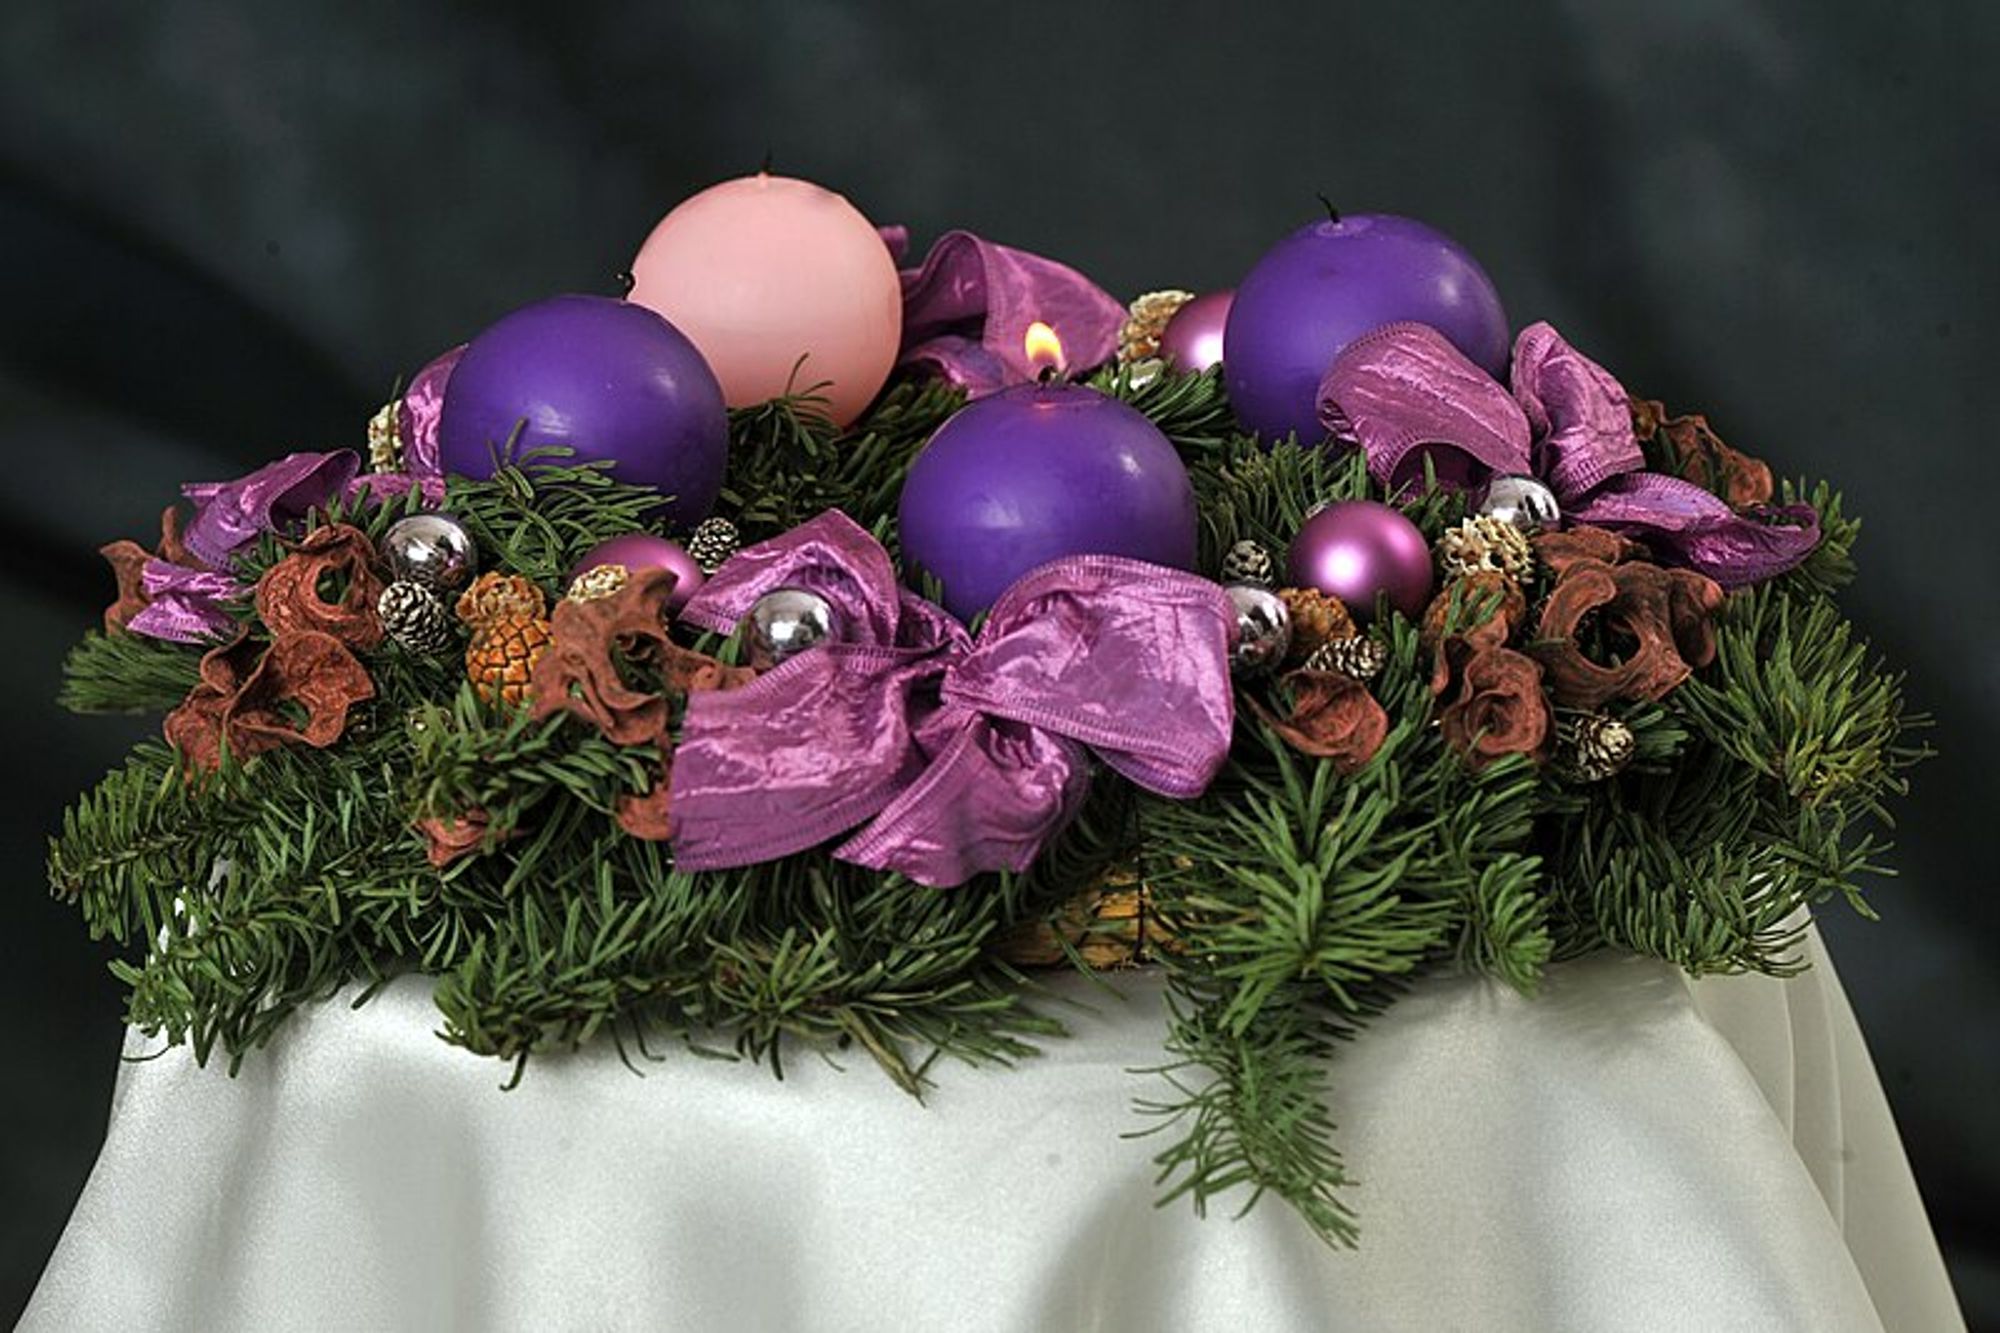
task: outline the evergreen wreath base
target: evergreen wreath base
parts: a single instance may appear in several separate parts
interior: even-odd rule
[[[1391,720],[1381,751],[1351,777],[1297,751],[1244,708],[1228,767],[1202,799],[1176,803],[1106,778],[1033,869],[938,892],[811,853],[735,871],[677,873],[667,847],[627,836],[611,816],[658,773],[657,756],[560,717],[542,721],[476,699],[456,661],[416,658],[387,644],[363,657],[378,694],[332,750],[282,749],[191,777],[165,743],[149,740],[68,812],[48,858],[54,892],[77,904],[92,935],[116,941],[131,1024],[237,1066],[300,1006],[412,971],[432,976],[445,1040],[525,1069],[532,1054],[605,1037],[636,1058],[675,1041],[782,1069],[799,1046],[861,1048],[913,1096],[940,1078],[941,1057],[981,1063],[1020,1061],[1063,1030],[1028,966],[1116,961],[1151,922],[1172,1015],[1158,1098],[1141,1106],[1166,1200],[1277,1193],[1329,1242],[1356,1238],[1326,1104],[1336,1048],[1426,968],[1470,968],[1530,992],[1550,961],[1608,948],[1664,959],[1691,973],[1794,970],[1806,909],[1839,898],[1867,913],[1858,883],[1880,867],[1885,806],[1915,758],[1899,688],[1835,607],[1856,528],[1826,487],[1789,487],[1820,508],[1826,540],[1800,569],[1729,598],[1718,617],[1718,659],[1661,701],[1617,710],[1637,741],[1636,760],[1615,779],[1584,786],[1518,755],[1474,772],[1442,742],[1416,626],[1397,618],[1383,632],[1388,664],[1371,687]],[[938,386],[900,384],[848,432],[832,431],[799,399],[737,413],[722,508],[751,544],[838,506],[895,550],[893,513],[907,463],[960,400]],[[1201,568],[1213,576],[1239,539],[1281,551],[1315,503],[1379,494],[1358,458],[1240,436],[1214,375],[1162,376],[1140,387],[1111,370],[1093,382],[1153,418],[1187,460],[1201,509]],[[526,575],[551,592],[587,548],[642,525],[651,494],[547,456],[517,460],[489,481],[452,480],[445,507],[474,533],[488,566]],[[77,711],[157,711],[175,706],[196,681],[197,650],[124,634],[90,634],[70,656],[62,701]],[[415,820],[477,808],[509,836],[440,871],[428,862]],[[1435,488],[1401,504],[1431,540],[1465,515],[1461,496]],[[415,501],[331,514],[376,538]],[[266,537],[245,562],[252,579],[286,551]],[[698,643],[732,662],[739,644]]]

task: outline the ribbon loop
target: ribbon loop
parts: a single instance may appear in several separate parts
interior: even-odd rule
[[[1424,459],[1430,459],[1441,483],[1463,489],[1495,473],[1534,473],[1550,487],[1568,520],[1611,528],[1647,542],[1657,557],[1693,568],[1729,588],[1757,582],[1791,569],[1819,543],[1818,517],[1809,505],[1766,507],[1739,513],[1719,496],[1680,478],[1644,471],[1645,457],[1633,431],[1629,398],[1617,380],[1542,322],[1522,330],[1513,349],[1510,392],[1463,356],[1442,334],[1423,324],[1398,322],[1356,339],[1335,358],[1319,389],[1320,419],[1334,435],[1365,450],[1371,476],[1395,493],[1422,480]]]
[[[842,641],[801,654],[738,691],[700,694],[689,699],[673,773],[677,865],[711,870],[785,856],[866,823],[834,856],[934,885],[955,884],[989,869],[1022,870],[1077,809],[1088,786],[1089,750],[1132,781],[1177,798],[1199,794],[1226,760],[1234,718],[1226,655],[1234,617],[1219,587],[1185,573],[1118,557],[1076,556],[1039,567],[1001,596],[976,641],[942,610],[897,586],[887,553],[847,517],[834,511],[737,556],[685,607],[682,617],[718,630],[734,624],[765,591],[803,586],[826,597],[842,617]]]
[[[1069,265],[960,231],[951,231],[936,239],[920,268],[902,271],[904,343],[898,364],[924,366],[977,398],[1009,385],[1032,382],[1040,368],[1028,359],[1024,343],[1029,324],[1039,321],[1054,327],[1062,341],[1068,366],[1080,370],[1111,360],[1126,311],[1115,299]],[[897,238],[907,245],[907,231],[887,238],[894,252]]]

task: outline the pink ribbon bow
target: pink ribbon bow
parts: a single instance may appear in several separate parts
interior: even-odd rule
[[[694,871],[782,858],[865,823],[833,855],[934,886],[955,885],[985,870],[1025,870],[1045,842],[1076,812],[1089,783],[1090,755],[1148,790],[1183,799],[1202,793],[1227,758],[1234,718],[1227,654],[1235,617],[1220,588],[1193,575],[1120,557],[1075,555],[1032,570],[999,598],[976,639],[943,610],[899,586],[888,552],[846,515],[831,510],[784,535],[738,554],[683,608],[680,619],[717,631],[728,631],[765,592],[799,588],[826,598],[840,626],[840,639],[802,653],[738,690],[691,695],[674,758],[671,789],[677,867]]]
[[[1819,542],[1818,517],[1810,505],[1766,506],[1740,514],[1715,494],[1680,478],[1649,472],[1633,430],[1626,391],[1607,371],[1574,349],[1546,322],[1524,328],[1514,344],[1509,392],[1430,326],[1408,322],[1387,325],[1353,341],[1335,359],[1319,389],[1320,419],[1332,434],[1363,447],[1371,475],[1394,492],[1421,481],[1426,457],[1445,485],[1468,486],[1490,473],[1536,475],[1554,492],[1566,519],[1620,531],[1647,542],[1659,554],[1733,587],[1765,580],[1800,563]]]

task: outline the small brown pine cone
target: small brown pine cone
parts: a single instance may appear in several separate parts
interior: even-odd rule
[[[1294,665],[1302,663],[1326,643],[1354,637],[1358,631],[1349,610],[1338,598],[1311,588],[1292,587],[1277,590],[1290,614],[1292,633],[1287,662]]]
[[[524,576],[497,572],[482,574],[460,597],[456,605],[456,613],[461,620],[473,628],[508,617],[544,618],[547,611],[546,599],[540,588]]]
[[[502,702],[519,707],[528,701],[532,669],[551,641],[548,621],[540,615],[503,614],[481,622],[466,652],[466,672],[480,696],[489,702]]]

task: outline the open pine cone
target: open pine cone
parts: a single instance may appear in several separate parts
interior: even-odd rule
[[[545,598],[539,587],[523,576],[490,572],[478,578],[457,602],[457,614],[473,631],[466,653],[466,673],[483,699],[519,706],[527,702],[532,669],[551,641]]]

